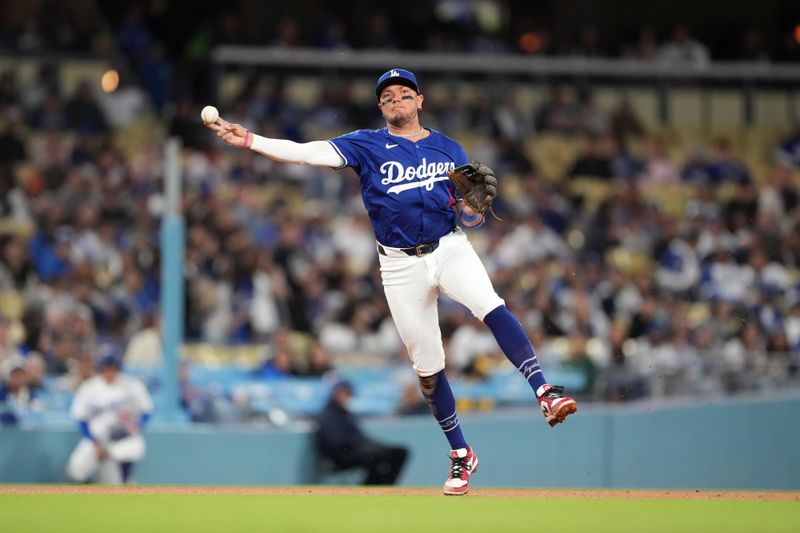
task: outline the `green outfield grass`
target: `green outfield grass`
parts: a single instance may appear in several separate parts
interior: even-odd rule
[[[40,532],[109,532],[113,533],[273,531],[278,532],[501,532],[682,532],[800,532],[800,501],[772,501],[608,499],[553,498],[549,499],[419,496],[389,494],[368,496],[344,495],[161,495],[4,494],[0,496],[0,530],[9,533]]]

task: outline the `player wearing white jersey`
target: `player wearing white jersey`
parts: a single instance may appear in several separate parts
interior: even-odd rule
[[[491,330],[501,349],[531,386],[547,422],[553,427],[577,410],[574,399],[562,395],[563,389],[547,383],[526,332],[495,291],[484,267],[460,226],[475,227],[482,225],[484,217],[459,201],[459,194],[448,177],[448,171],[470,162],[465,151],[456,141],[437,131],[421,125],[419,117],[424,101],[415,75],[406,69],[390,69],[378,79],[375,94],[387,127],[375,130],[358,130],[329,140],[300,143],[255,135],[241,125],[228,123],[215,113],[203,121],[230,145],[248,148],[278,161],[338,168],[351,167],[359,177],[362,197],[376,236],[383,285],[392,316],[419,378],[422,392],[451,447],[451,469],[443,488],[444,494],[463,495],[469,490],[470,475],[478,468],[478,458],[462,433],[455,407],[455,400],[444,371],[445,358],[438,318],[437,299],[441,292],[464,305]]]
[[[152,400],[143,383],[139,380],[121,373],[122,357],[115,347],[102,346],[99,359],[100,373],[86,381],[78,390],[72,403],[71,414],[78,422],[82,437],[69,459],[67,466],[67,476],[74,481],[84,483],[95,477],[98,482],[108,484],[121,484],[129,482],[133,466],[145,456],[146,446],[141,431],[153,408]]]

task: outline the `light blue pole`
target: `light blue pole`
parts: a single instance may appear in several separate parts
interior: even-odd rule
[[[171,138],[166,143],[164,157],[165,201],[161,230],[161,251],[162,259],[161,282],[161,294],[162,346],[164,358],[163,373],[163,411],[166,421],[173,422],[178,421],[179,409],[179,395],[178,368],[181,344],[183,340],[183,276],[184,224],[180,207],[180,141],[176,138]]]

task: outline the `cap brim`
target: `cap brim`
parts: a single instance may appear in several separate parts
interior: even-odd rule
[[[410,80],[399,76],[395,76],[386,79],[376,87],[376,97],[379,98],[381,93],[387,86],[394,85],[402,85],[408,87],[412,89],[419,94],[419,90],[416,84]]]

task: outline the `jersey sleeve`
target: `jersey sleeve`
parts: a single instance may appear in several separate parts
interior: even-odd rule
[[[90,415],[90,401],[92,382],[87,382],[80,386],[75,395],[70,410],[70,414],[73,419],[80,421],[87,421]]]
[[[151,413],[153,409],[153,405],[152,400],[144,384],[138,380],[133,380],[132,385],[133,393],[135,398],[136,406],[141,414]]]
[[[343,159],[345,164],[335,168],[339,169],[348,167],[352,168],[358,172],[365,163],[364,151],[370,149],[367,145],[368,141],[367,137],[363,130],[359,130],[328,140],[328,141]]]

